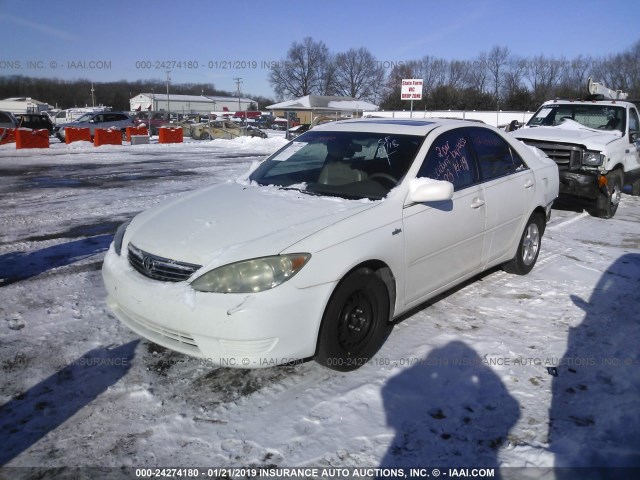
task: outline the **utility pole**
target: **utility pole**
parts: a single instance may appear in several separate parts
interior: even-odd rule
[[[170,75],[171,71],[167,69],[166,73],[167,77],[166,83],[167,97],[167,110],[168,120],[170,120],[170,106],[169,89]]]
[[[237,77],[233,79],[236,82],[238,95],[238,111],[242,111],[241,104],[240,85],[242,82],[242,77]]]
[[[91,84],[91,92],[92,102],[92,106],[95,107],[95,103],[94,88],[93,81]]]

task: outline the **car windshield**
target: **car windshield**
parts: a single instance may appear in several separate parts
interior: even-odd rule
[[[616,130],[624,132],[626,127],[625,107],[605,105],[595,103],[590,105],[580,104],[556,104],[542,106],[526,125],[531,126],[558,126],[566,120],[572,120],[590,128],[604,130]]]
[[[293,188],[311,194],[341,197],[351,199],[382,199],[403,179],[424,139],[420,136],[403,135],[383,133],[316,131],[311,130],[301,135],[263,162],[250,176],[250,180],[262,185],[273,185],[285,188]]]

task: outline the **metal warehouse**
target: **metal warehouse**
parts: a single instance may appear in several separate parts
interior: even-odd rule
[[[251,98],[216,96],[166,94],[146,93],[141,93],[130,99],[130,105],[131,111],[143,111],[147,110],[158,111],[168,111],[180,113],[192,113],[207,114],[211,112],[222,111],[226,110],[233,111],[243,111],[249,109],[251,104],[258,106],[257,102]]]

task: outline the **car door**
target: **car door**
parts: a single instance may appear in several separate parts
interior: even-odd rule
[[[464,127],[441,133],[432,143],[417,176],[449,181],[454,185],[453,198],[448,201],[417,203],[406,200],[403,210],[403,226],[405,241],[406,274],[405,291],[405,303],[409,307],[419,303],[426,297],[450,285],[462,277],[468,276],[480,270],[485,228],[485,201],[482,187],[479,183],[479,174]]]
[[[489,263],[510,254],[521,236],[524,222],[535,193],[535,178],[533,173],[525,164],[519,155],[501,135],[487,128],[473,127],[468,132],[478,165],[486,202],[486,236],[482,259],[483,268]]]

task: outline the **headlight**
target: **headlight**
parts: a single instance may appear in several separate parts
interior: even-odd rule
[[[602,165],[606,157],[599,152],[593,151],[585,151],[583,157],[582,161],[583,165],[593,166],[597,166]]]
[[[204,274],[192,282],[191,286],[196,290],[202,292],[229,293],[253,293],[271,289],[283,283],[293,277],[310,259],[311,255],[306,253],[289,254],[265,257],[242,261],[219,267]]]
[[[130,219],[118,227],[114,237],[114,247],[115,251],[119,256],[121,253],[123,238],[127,228],[131,221]]]

